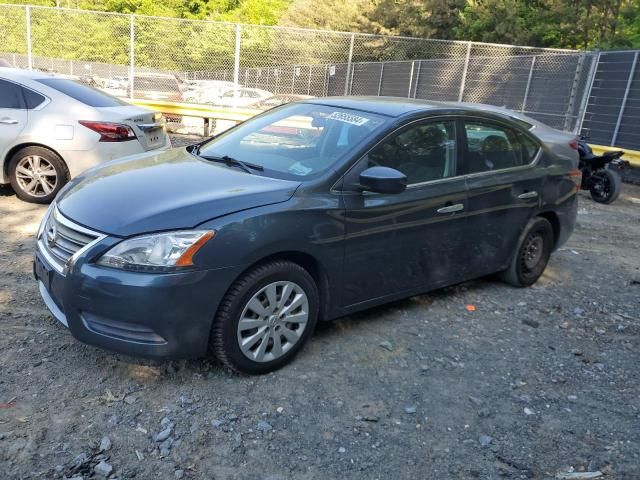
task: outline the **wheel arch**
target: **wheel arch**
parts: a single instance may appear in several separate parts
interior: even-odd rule
[[[240,279],[248,272],[258,266],[275,261],[289,261],[298,265],[305,269],[313,278],[318,288],[319,300],[319,321],[330,319],[330,300],[331,294],[330,292],[328,275],[325,269],[319,260],[312,255],[308,253],[300,251],[281,251],[261,258],[250,265],[240,273],[234,281]]]
[[[9,164],[11,159],[15,153],[24,148],[33,147],[38,147],[46,149],[52,152],[60,158],[69,172],[69,168],[63,156],[55,149],[47,145],[35,142],[24,142],[15,145],[9,149],[7,153],[3,159],[2,171],[3,175],[3,179],[8,183],[9,179]]]
[[[546,211],[540,212],[537,216],[548,220],[552,227],[554,244],[553,246],[554,250],[557,244],[558,246],[559,238],[560,240],[561,227],[559,218],[556,212],[550,211]]]

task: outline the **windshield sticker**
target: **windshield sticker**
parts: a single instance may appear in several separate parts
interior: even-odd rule
[[[341,112],[334,112],[326,118],[335,120],[354,125],[359,126],[363,125],[369,121],[369,119],[364,117],[352,114]]]
[[[305,176],[312,172],[312,168],[308,167],[306,167],[299,162],[297,162],[290,166],[288,170],[294,174],[300,176]]]

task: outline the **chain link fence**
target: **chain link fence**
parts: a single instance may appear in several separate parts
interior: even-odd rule
[[[493,104],[524,112],[554,127],[574,131],[580,128],[597,54],[562,50],[466,42],[397,37],[141,16],[48,7],[0,5],[0,57],[13,66],[47,71],[87,82],[117,96],[142,99],[180,101],[228,107],[265,108],[306,96],[345,95],[378,95]]]

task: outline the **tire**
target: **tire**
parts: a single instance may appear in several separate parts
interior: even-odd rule
[[[517,247],[511,261],[509,268],[501,274],[502,280],[511,285],[518,287],[527,287],[535,283],[545,270],[547,264],[552,251],[554,242],[553,238],[553,228],[549,221],[540,217],[535,217],[529,221],[519,239]]]
[[[616,200],[620,194],[622,186],[621,176],[618,173],[608,169],[604,169],[593,174],[593,177],[598,178],[591,184],[590,191],[592,199],[598,203],[609,204]]]
[[[290,362],[312,334],[317,322],[319,301],[318,290],[313,279],[306,270],[297,264],[287,261],[274,261],[254,268],[234,283],[223,298],[213,324],[209,345],[210,351],[226,366],[234,371],[247,374],[264,374],[275,370]],[[277,301],[270,301],[269,293]],[[306,317],[306,322],[298,323]],[[241,341],[246,347],[241,349]],[[275,344],[281,345],[279,350]]]
[[[68,181],[70,177],[68,169],[63,160],[54,152],[43,147],[33,146],[23,148],[15,153],[9,161],[9,175],[12,188],[20,199],[27,202],[45,204],[51,202],[60,190]]]

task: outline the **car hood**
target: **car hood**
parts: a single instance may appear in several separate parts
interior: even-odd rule
[[[182,147],[159,152],[150,152],[114,161],[92,169],[73,180],[57,198],[58,209],[68,218],[88,228],[105,233],[124,237],[153,231],[192,228],[208,220],[235,212],[289,200],[300,183],[247,173],[241,170],[203,160],[192,155]]]

